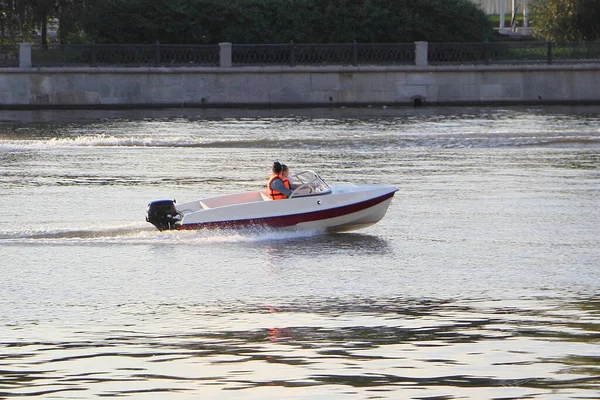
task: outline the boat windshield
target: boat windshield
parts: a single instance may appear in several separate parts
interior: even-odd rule
[[[312,171],[306,170],[294,175],[290,177],[290,182],[297,187],[290,196],[290,198],[297,197],[315,195],[321,195],[331,193],[331,188],[323,181],[319,175]]]

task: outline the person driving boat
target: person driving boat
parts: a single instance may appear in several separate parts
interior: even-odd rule
[[[295,184],[289,180],[289,169],[287,165],[283,164],[282,165],[282,173],[281,173],[283,178],[288,180],[289,182],[289,187],[292,191],[298,188],[301,185]]]
[[[267,193],[271,199],[276,200],[287,199],[292,193],[291,187],[287,175],[284,178],[283,172],[283,168],[282,164],[277,161],[273,164],[272,170],[272,174],[267,183]]]

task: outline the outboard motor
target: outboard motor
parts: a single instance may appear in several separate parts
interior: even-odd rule
[[[177,223],[182,219],[175,207],[175,200],[157,200],[159,201],[154,201],[148,204],[147,211],[146,221],[149,222],[155,226],[161,231],[166,230],[176,229]]]

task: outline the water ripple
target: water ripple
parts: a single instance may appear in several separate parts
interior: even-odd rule
[[[301,299],[272,306],[237,303],[211,307],[190,305],[186,307],[163,305],[154,320],[139,315],[130,322],[130,329],[78,333],[89,340],[72,340],[68,331],[62,341],[2,341],[2,396],[42,396],[65,391],[83,391],[100,396],[128,396],[136,394],[168,392],[177,393],[217,393],[221,390],[252,391],[261,388],[329,388],[335,392],[344,387],[366,394],[374,390],[384,397],[400,389],[419,389],[419,398],[459,398],[460,389],[493,389],[498,398],[511,398],[510,389],[519,389],[518,399],[525,393],[533,399],[549,393],[585,396],[600,389],[600,371],[598,303],[589,298],[559,306],[561,299],[519,299],[520,307],[473,300],[459,302],[394,298],[374,300],[370,299]],[[167,326],[157,330],[166,322],[180,321],[176,330]],[[270,396],[277,397],[282,394],[275,390]],[[237,325],[246,329],[230,329]]]

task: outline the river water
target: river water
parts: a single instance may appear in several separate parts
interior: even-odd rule
[[[468,108],[284,110],[10,111],[0,111],[0,371],[0,397],[85,398],[89,397],[291,399],[587,399],[600,397],[600,107],[543,107],[537,108]],[[370,228],[350,233],[231,231],[159,232],[144,221],[147,202],[169,197],[184,202],[207,196],[262,188],[274,159],[287,163],[293,172],[312,168],[330,183],[343,182],[395,184],[399,189],[384,219]]]

